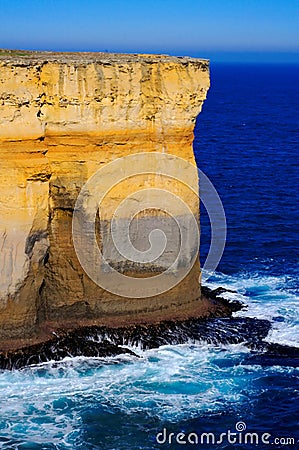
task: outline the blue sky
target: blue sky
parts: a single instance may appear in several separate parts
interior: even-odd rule
[[[126,0],[20,0],[0,0],[0,15],[1,19],[0,38],[0,48],[97,51],[160,53],[201,56],[217,60],[271,60],[299,61],[299,0]]]

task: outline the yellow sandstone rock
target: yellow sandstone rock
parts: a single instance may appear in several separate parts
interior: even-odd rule
[[[204,60],[156,55],[124,55],[101,53],[56,54],[28,52],[24,57],[12,54],[0,56],[0,250],[0,335],[2,339],[16,339],[29,337],[60,326],[75,326],[87,324],[107,324],[130,323],[190,316],[195,313],[200,295],[198,261],[185,279],[174,288],[163,294],[146,298],[128,298],[115,295],[101,288],[86,275],[77,258],[72,239],[72,214],[79,193],[83,185],[95,172],[108,163],[124,156],[144,152],[159,152],[178,156],[195,165],[192,147],[194,125],[209,87],[208,61]],[[100,207],[99,221],[108,226],[116,206],[139,186],[160,187],[167,185],[170,190],[189,204],[194,214],[198,214],[198,199],[179,182],[161,180],[155,175],[143,175],[113,188]],[[150,276],[151,268],[129,265],[122,259],[114,262],[120,269],[136,276]],[[152,221],[163,213],[149,210],[139,214],[139,221]],[[180,215],[180,207],[173,205],[178,211],[174,214]]]

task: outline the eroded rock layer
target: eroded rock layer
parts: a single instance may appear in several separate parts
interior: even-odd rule
[[[117,296],[102,289],[87,276],[77,259],[72,240],[72,219],[75,203],[82,186],[98,169],[120,157],[143,152],[159,152],[178,156],[195,165],[192,147],[194,125],[209,87],[208,61],[203,60],[152,55],[24,53],[20,56],[13,53],[0,55],[0,250],[0,335],[3,340],[27,338],[44,333],[66,323],[71,327],[84,324],[134,323],[188,317],[197,312],[200,294],[198,260],[187,276],[174,288],[164,294],[142,299]],[[100,220],[104,228],[111,219],[110,208],[131,192],[133,182],[113,192],[106,198],[107,206]],[[123,270],[146,277],[138,265],[126,265],[124,260],[114,262]],[[160,181],[150,177],[139,181],[140,185],[159,186]],[[156,212],[150,211],[138,219],[147,223],[155,219]],[[185,199],[189,196],[174,182],[171,189]],[[191,209],[195,216],[198,211],[198,198],[191,198]]]

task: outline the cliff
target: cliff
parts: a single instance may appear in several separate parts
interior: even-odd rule
[[[181,222],[188,229],[192,214],[198,219],[198,197],[184,187],[187,179],[195,190],[197,179],[192,146],[194,125],[209,87],[208,61],[204,60],[155,55],[124,55],[100,53],[57,54],[53,53],[0,53],[0,215],[0,335],[5,349],[7,339],[11,342],[45,335],[49,332],[63,326],[72,328],[84,324],[109,325],[130,324],[168,319],[185,318],[202,313],[199,281],[200,272],[197,256],[189,272],[174,286],[164,292],[154,291],[149,295],[122,295],[118,281],[112,281],[107,289],[87,274],[74,247],[72,231],[74,209],[83,185],[99,170],[107,166],[109,170],[100,173],[99,184],[107,184],[106,195],[96,217],[97,239],[110,264],[120,273],[145,280],[169,267],[169,258],[175,254],[178,240],[167,212],[157,211],[152,203],[147,203],[147,208],[140,208],[132,224],[133,242],[144,253],[143,242],[149,231],[161,227],[171,236],[172,243],[163,257],[150,264],[134,263],[121,253],[112,251],[110,228],[116,206],[129,196],[133,203],[140,202],[136,189],[145,187],[169,190],[189,205],[191,215],[185,214],[179,203],[171,199],[174,219],[184,217]],[[159,177],[159,160],[149,158],[150,164],[158,166],[148,174],[142,172],[141,162],[123,157],[145,152],[166,155],[165,171],[172,165],[171,156],[177,156],[194,166],[194,173],[180,163],[178,169],[178,179]],[[126,218],[132,218],[125,207],[116,222],[123,228],[127,225]],[[194,256],[194,241],[185,256],[189,262]],[[109,176],[112,180],[121,178],[121,186],[109,184]],[[143,223],[143,231],[138,235],[139,225]],[[117,161],[115,166],[108,164]]]

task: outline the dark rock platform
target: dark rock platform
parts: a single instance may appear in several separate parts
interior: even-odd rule
[[[197,318],[180,321],[165,321],[155,324],[148,324],[114,328],[99,326],[82,327],[71,331],[59,330],[47,341],[12,351],[0,353],[0,369],[18,369],[30,365],[51,361],[59,361],[66,357],[84,356],[89,357],[106,357],[124,354],[139,357],[134,352],[125,346],[138,347],[145,349],[150,349],[169,344],[204,344],[221,345],[242,343],[252,350],[246,359],[249,364],[270,365],[283,365],[295,367],[299,367],[299,348],[290,347],[277,344],[268,343],[264,341],[271,328],[271,323],[266,320],[260,320],[256,318],[232,317],[232,313],[245,307],[238,301],[231,302],[218,296],[227,291],[221,287],[215,290],[203,287],[204,295],[222,302],[231,310],[229,317]]]

